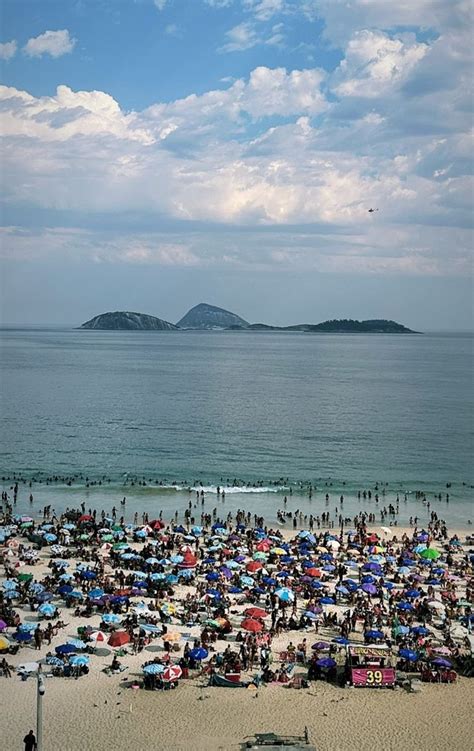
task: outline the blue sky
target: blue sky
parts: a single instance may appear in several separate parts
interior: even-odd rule
[[[75,323],[108,309],[134,308],[172,320],[201,299],[235,309],[245,317],[283,324],[334,317],[392,317],[420,329],[472,328],[472,97],[471,4],[465,0],[231,0],[47,0],[3,0],[0,111],[3,138],[1,315],[4,323],[46,322]]]

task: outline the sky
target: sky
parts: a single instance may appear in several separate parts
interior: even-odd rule
[[[0,312],[2,324],[77,324],[107,310],[135,310],[176,322],[191,306],[203,301],[233,310],[248,320],[283,325],[337,318],[391,318],[419,330],[473,330],[472,7],[470,0],[104,0],[3,0],[0,44],[1,220]]]

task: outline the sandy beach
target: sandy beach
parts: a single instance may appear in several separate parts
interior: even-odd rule
[[[140,665],[163,652],[162,640],[158,637],[138,654],[128,654],[121,660],[127,669],[119,675],[108,675],[101,671],[110,665],[112,654],[110,648],[91,657],[89,674],[78,679],[47,677],[43,703],[45,751],[122,751],[151,748],[161,751],[206,751],[239,749],[247,738],[257,732],[302,735],[306,725],[312,745],[319,751],[371,750],[375,746],[395,751],[405,748],[432,751],[434,745],[440,750],[455,751],[468,748],[474,735],[474,684],[472,679],[460,677],[453,685],[423,684],[420,693],[409,693],[402,688],[373,690],[338,687],[322,681],[312,682],[309,687],[298,690],[277,684],[229,690],[207,686],[208,678],[195,671],[189,680],[182,680],[174,691],[146,691],[129,687],[144,677]],[[10,751],[22,748],[22,739],[28,730],[36,727],[36,679],[31,675],[25,682],[12,670],[12,678],[0,678],[2,699],[1,748]],[[74,617],[72,609],[62,608],[62,619],[68,624],[52,641],[48,648],[45,643],[39,651],[32,646],[23,646],[16,655],[8,656],[8,663],[13,667],[43,658],[58,645],[77,637],[77,628],[84,625],[84,617]],[[48,572],[49,550],[43,547],[37,565],[20,568],[22,572],[33,572],[37,581]],[[291,639],[296,643],[301,637],[301,631],[288,631],[274,638],[273,651],[278,654]],[[215,644],[216,651],[222,651],[234,638],[244,606],[232,609],[234,632],[226,641],[219,639]],[[175,626],[175,620],[172,627],[191,641],[200,635],[200,627]],[[27,607],[16,608],[26,622],[38,619]],[[185,587],[176,586],[175,600],[185,596]],[[330,638],[330,632],[323,627],[319,629],[317,638]],[[99,627],[99,613],[90,618],[91,625]],[[393,531],[400,537],[407,530],[399,528]],[[293,533],[286,531],[284,537],[289,540]],[[310,640],[314,635],[311,629],[306,635]],[[354,638],[363,639],[361,632]]]

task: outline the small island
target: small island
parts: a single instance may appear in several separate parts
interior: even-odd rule
[[[80,329],[105,330],[139,330],[143,331],[158,330],[178,330],[175,325],[159,318],[141,313],[117,311],[98,315],[81,325]]]
[[[413,334],[420,333],[392,320],[382,319],[361,320],[345,319],[329,320],[315,324],[298,324],[287,326],[275,326],[262,323],[249,323],[233,312],[201,302],[192,308],[175,324],[154,316],[141,313],[117,311],[101,314],[82,324],[79,328],[92,330],[125,331],[230,331],[237,332],[242,331],[265,332],[342,333]]]

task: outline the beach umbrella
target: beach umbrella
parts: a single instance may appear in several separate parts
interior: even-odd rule
[[[89,662],[89,657],[86,655],[72,655],[69,659],[69,664],[75,667],[78,666],[83,666],[88,664]]]
[[[90,632],[88,636],[89,641],[97,643],[101,642],[105,642],[107,639],[107,635],[103,632],[99,630],[95,630],[91,632]]]
[[[119,624],[121,621],[121,617],[117,614],[112,614],[114,613],[109,614],[107,613],[102,615],[102,621],[107,624]]]
[[[162,673],[162,681],[172,681],[176,680],[180,678],[182,674],[182,670],[180,666],[176,665],[171,665],[166,667]]]
[[[410,598],[415,598],[419,597],[422,593],[419,590],[415,589],[411,589],[404,592],[405,597]]]
[[[336,667],[337,665],[336,661],[332,658],[328,657],[324,658],[321,658],[316,661],[316,665],[321,668],[326,669],[330,669]]]
[[[165,666],[159,663],[152,663],[147,665],[143,666],[143,672],[146,674],[153,675],[157,675],[163,673]]]
[[[432,659],[432,664],[436,665],[440,667],[451,668],[452,666],[452,662],[446,658],[438,657],[433,660]]]
[[[257,633],[263,630],[264,626],[260,621],[250,618],[246,618],[241,622],[241,627],[245,630],[253,633]]]
[[[116,647],[120,647],[130,642],[130,638],[128,633],[124,631],[117,631],[112,634],[107,642],[109,646]]]
[[[5,590],[17,589],[18,583],[16,580],[13,580],[8,579],[4,581],[2,585]]]
[[[259,561],[255,560],[250,562],[246,565],[246,570],[251,573],[254,573],[263,568],[263,564]]]
[[[244,614],[249,617],[252,618],[262,619],[267,617],[269,615],[266,610],[256,607],[250,607],[244,611]]]
[[[334,599],[328,596],[322,596],[319,602],[324,605],[335,604]]]
[[[393,630],[394,635],[405,635],[409,633],[411,629],[407,626],[401,625],[397,625]]]
[[[77,650],[79,650],[86,649],[87,645],[85,642],[79,639],[71,639],[66,643],[72,646]]]
[[[19,631],[15,633],[14,632],[13,637],[14,639],[19,642],[23,642],[30,641],[32,638],[32,634],[28,631]]]
[[[443,610],[445,607],[443,603],[441,601],[437,600],[432,600],[428,602],[428,606],[433,609],[439,610]]]
[[[425,550],[421,551],[420,556],[426,560],[437,560],[440,556],[441,555],[436,549],[432,548],[426,548]]]
[[[8,628],[8,624],[2,619],[0,619],[0,632],[4,631],[5,630]]]
[[[42,615],[46,617],[49,617],[54,616],[57,610],[56,606],[48,603],[44,603],[38,608],[38,612]]]
[[[431,632],[426,627],[419,625],[421,626],[415,626],[410,629],[411,633],[422,636],[426,636]]]
[[[94,599],[99,598],[101,598],[105,593],[103,589],[101,588],[95,588],[89,591],[89,597]]]
[[[198,647],[191,650],[190,649],[189,656],[194,660],[199,661],[203,660],[208,657],[208,652],[205,648],[201,647]]]
[[[366,639],[375,640],[383,639],[384,635],[382,631],[378,630],[367,630],[364,635]]]
[[[76,652],[76,648],[71,644],[66,643],[58,646],[55,649],[56,654],[70,654]]]
[[[321,651],[329,650],[330,649],[330,645],[328,642],[320,641],[313,644],[311,648],[314,650]]]
[[[419,659],[419,655],[414,651],[410,649],[400,649],[399,652],[400,657],[411,662],[415,662]]]
[[[275,594],[281,602],[293,602],[295,597],[293,592],[290,588],[283,587],[276,590]]]
[[[240,577],[240,581],[242,585],[247,586],[253,586],[255,582],[253,578],[249,576],[244,575]]]
[[[160,634],[161,632],[161,628],[153,624],[140,624],[140,629],[145,630],[143,631],[155,634]]]
[[[63,667],[64,665],[63,661],[61,659],[54,655],[51,654],[46,656],[45,661],[46,664],[51,666],[58,667]]]
[[[169,632],[162,634],[163,641],[172,642],[177,642],[182,638],[182,634],[178,632]]]
[[[362,584],[361,589],[365,592],[372,595],[377,593],[377,589],[375,585],[370,583],[364,583],[366,584]]]
[[[336,637],[333,641],[341,645],[346,645],[350,643],[349,640],[344,637],[340,636],[341,637]]]
[[[405,601],[402,601],[397,604],[397,608],[400,610],[406,610],[404,611],[413,610],[414,608],[413,604],[410,603]]]
[[[4,636],[0,636],[0,650],[5,650],[9,648],[10,644],[9,640]]]
[[[24,622],[26,623],[22,623],[18,626],[18,630],[22,632],[31,632],[33,631],[40,625],[39,622],[27,622],[29,623]]]

